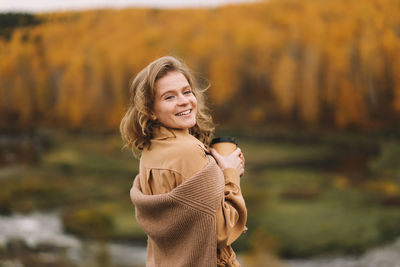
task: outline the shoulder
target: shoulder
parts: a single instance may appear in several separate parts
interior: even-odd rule
[[[143,151],[141,161],[146,168],[169,170],[181,174],[185,179],[204,167],[208,162],[208,160],[204,146],[201,142],[191,135],[187,134],[188,135],[176,135],[175,137],[162,140],[152,140],[150,148]]]
[[[195,158],[200,157],[202,158],[206,156],[206,151],[203,144],[198,140],[194,137],[188,134],[187,136],[183,137],[178,137],[171,141],[171,145],[170,150],[181,157],[182,158]]]

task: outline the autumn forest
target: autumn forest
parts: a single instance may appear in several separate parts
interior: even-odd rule
[[[157,57],[170,54],[180,57],[193,69],[202,86],[210,85],[208,94],[215,120],[233,126],[261,127],[274,124],[297,125],[308,128],[326,127],[340,129],[394,129],[400,115],[400,0],[279,0],[263,2],[226,6],[210,9],[163,10],[159,9],[107,9],[73,12],[48,13],[24,16],[1,14],[0,37],[0,128],[23,128],[37,125],[70,129],[86,128],[103,131],[115,131],[126,108],[130,81],[138,71]],[[15,23],[4,23],[6,17]]]

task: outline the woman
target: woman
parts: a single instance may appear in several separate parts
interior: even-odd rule
[[[130,194],[135,207],[137,221],[148,236],[147,257],[147,266],[240,266],[231,245],[246,229],[247,212],[240,188],[240,177],[244,171],[244,158],[239,148],[228,156],[222,156],[212,149],[208,150],[204,144],[209,144],[214,128],[204,100],[204,91],[197,86],[193,77],[187,67],[175,57],[167,56],[158,59],[151,63],[137,75],[131,85],[129,107],[121,122],[120,129],[124,141],[136,156],[140,155],[139,173],[135,179]]]

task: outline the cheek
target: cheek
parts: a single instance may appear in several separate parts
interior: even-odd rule
[[[193,95],[192,100],[192,105],[196,107],[197,107],[197,100]]]
[[[162,114],[163,113],[168,113],[171,109],[171,105],[167,102],[159,102],[154,108],[154,110],[158,113]]]
[[[161,119],[165,117],[169,112],[170,114],[170,110],[168,106],[162,103],[157,103],[159,104],[155,105],[153,111],[155,115],[158,119]]]

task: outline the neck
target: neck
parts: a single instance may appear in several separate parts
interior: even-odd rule
[[[170,128],[166,127],[166,128],[171,130],[172,131],[177,134],[189,134],[189,129],[185,128],[187,129],[174,128]]]

